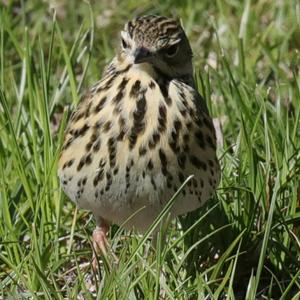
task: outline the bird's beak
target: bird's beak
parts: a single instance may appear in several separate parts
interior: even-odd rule
[[[145,62],[148,62],[149,60],[152,56],[152,54],[147,48],[141,47],[142,48],[137,48],[134,53],[134,63],[137,64]]]

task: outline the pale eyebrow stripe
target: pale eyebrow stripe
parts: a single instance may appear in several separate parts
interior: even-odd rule
[[[159,21],[159,26],[171,26],[178,27],[178,25],[174,20],[170,20],[166,19],[168,20],[164,20],[160,22]]]

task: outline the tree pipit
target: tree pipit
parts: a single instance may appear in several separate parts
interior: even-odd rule
[[[179,195],[170,211],[172,217],[195,210],[211,197],[219,183],[220,169],[216,154],[216,144],[215,131],[205,103],[196,89],[193,76],[192,51],[188,40],[182,27],[176,20],[161,16],[141,16],[127,23],[121,32],[120,47],[115,57],[105,70],[102,79],[88,91],[75,110],[68,125],[60,159],[58,172],[63,189],[70,199],[80,207],[92,211],[96,219],[97,228],[93,235],[96,244],[104,253],[107,246],[106,234],[110,223],[121,225],[128,219],[124,226],[130,229],[135,228],[140,232],[145,232],[172,196],[189,175],[194,175]]]

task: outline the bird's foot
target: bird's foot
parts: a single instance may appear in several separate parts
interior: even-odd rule
[[[109,228],[108,225],[104,224],[100,226],[97,226],[95,230],[94,229],[92,237],[93,239],[93,255],[92,266],[94,270],[96,270],[98,265],[97,257],[98,255],[96,254],[102,254],[106,259],[108,250],[111,250],[110,247],[109,243],[107,239],[107,233]],[[111,251],[110,252],[114,260],[114,264],[118,264],[119,260],[117,256]]]

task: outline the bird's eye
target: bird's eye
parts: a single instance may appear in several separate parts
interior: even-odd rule
[[[128,48],[128,45],[122,37],[122,46],[124,49]]]
[[[174,56],[177,52],[179,48],[178,44],[174,44],[176,45],[173,45],[169,47],[165,50],[166,55],[169,57],[170,57]]]

